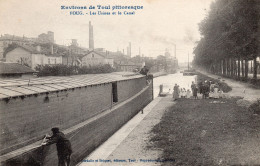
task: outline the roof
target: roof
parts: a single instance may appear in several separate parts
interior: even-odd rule
[[[36,46],[30,45],[17,45],[15,46],[10,46],[10,49],[4,53],[6,54],[11,51],[12,51],[17,48],[20,48],[31,53],[32,54],[45,54],[47,56],[57,57],[58,56],[62,56],[68,53],[67,52],[66,50],[62,50],[62,48],[56,45],[55,48],[54,52],[52,55],[49,47],[51,46],[45,45],[46,46],[40,45],[36,45],[39,46],[40,46],[40,50],[38,51]]]
[[[138,74],[131,72],[114,72],[116,73],[100,74],[92,74],[82,75],[70,76],[54,77],[50,77],[34,78],[29,80],[27,79],[18,79],[4,80],[0,80],[0,99],[9,98],[20,96],[31,95],[43,93],[59,91],[64,90],[77,88],[89,86],[102,84],[109,83],[117,81],[120,81],[134,79],[144,77],[143,75]]]
[[[53,54],[47,54],[44,56],[51,57],[62,57],[62,55],[55,53]]]
[[[91,51],[85,55],[84,56],[88,55],[92,53],[95,53],[105,58],[106,59],[113,59],[113,58],[106,56],[105,53],[103,53],[95,51]]]
[[[9,50],[7,50],[9,51],[5,53],[7,53],[11,51],[12,51],[17,48],[21,48],[33,54],[46,54],[47,52],[47,50],[45,49],[41,49],[41,51],[37,51],[36,47],[31,46],[27,45],[22,45],[24,46],[18,45],[14,47]]]
[[[0,74],[21,74],[30,73],[34,73],[37,72],[33,70],[29,67],[16,63],[6,63],[0,62]]]

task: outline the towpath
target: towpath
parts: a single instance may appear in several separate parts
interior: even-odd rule
[[[145,165],[149,166],[154,165],[160,164],[152,160],[158,159],[161,153],[161,149],[155,149],[151,148],[147,149],[147,146],[149,146],[149,141],[151,130],[156,124],[160,122],[161,117],[168,108],[174,105],[172,101],[171,97],[165,98],[157,97],[143,110],[143,114],[140,112],[104,143],[85,159],[86,160],[78,165],[83,166],[87,166],[92,165],[96,166],[121,165],[138,165],[142,166]],[[96,160],[99,162],[92,162]],[[150,160],[150,162],[147,161]]]
[[[216,79],[221,78],[221,80],[225,82],[231,87],[232,87],[232,91],[228,93],[232,96],[238,96],[242,97],[246,100],[254,101],[258,98],[260,98],[260,89],[253,88],[250,84],[237,81],[236,81],[232,79],[227,78],[223,78],[220,76],[215,75],[205,72],[200,72],[208,76]]]

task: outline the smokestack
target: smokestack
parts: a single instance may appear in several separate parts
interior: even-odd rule
[[[89,21],[89,47],[90,51],[94,50],[94,44],[93,31],[93,26],[91,25],[91,21]]]
[[[129,42],[129,48],[130,58],[131,56],[131,42]]]

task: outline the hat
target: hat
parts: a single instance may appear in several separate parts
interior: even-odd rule
[[[57,127],[55,127],[50,130],[54,133],[58,133],[59,132],[59,128]]]

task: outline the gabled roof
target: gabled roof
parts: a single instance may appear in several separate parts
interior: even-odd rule
[[[20,45],[18,45],[14,47],[9,50],[7,50],[9,51],[4,54],[8,54],[6,53],[10,52],[17,48],[22,48],[24,50],[29,52],[33,54],[48,54],[48,50],[44,49],[41,48],[41,51],[36,51],[38,50],[34,47],[26,45],[21,45],[23,46]]]
[[[37,72],[31,69],[32,68],[16,63],[6,63],[0,62],[0,75],[3,74],[21,74],[30,73],[34,73]]]
[[[54,52],[52,55],[49,47],[49,45],[35,45],[35,46],[31,45],[14,45],[9,47],[8,51],[5,52],[5,54],[11,51],[12,51],[17,48],[20,48],[31,53],[32,54],[45,54],[47,56],[63,56],[67,54],[68,54],[66,50],[63,49],[65,48],[60,47],[57,45],[53,45]],[[37,50],[36,46],[39,46],[40,46],[40,51]]]
[[[107,59],[112,59],[114,58],[110,58],[105,55],[105,54],[95,51],[91,51],[85,55],[84,56],[88,55],[92,53],[95,53]]]

